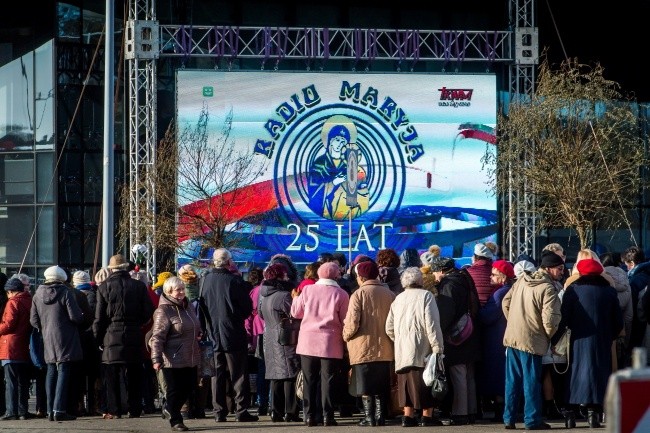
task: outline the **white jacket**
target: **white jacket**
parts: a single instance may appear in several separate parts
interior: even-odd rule
[[[395,370],[399,372],[409,367],[425,367],[425,357],[431,353],[442,353],[444,348],[438,308],[433,294],[425,289],[407,288],[398,295],[392,303],[386,324],[386,334],[394,341],[395,359]]]

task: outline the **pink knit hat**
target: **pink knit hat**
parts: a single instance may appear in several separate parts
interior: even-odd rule
[[[319,278],[329,279],[336,280],[341,276],[340,272],[340,268],[338,264],[334,262],[326,262],[321,265],[318,269],[317,273]]]

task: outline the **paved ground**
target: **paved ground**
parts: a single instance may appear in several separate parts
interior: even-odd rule
[[[60,422],[51,422],[44,419],[36,419],[21,421],[0,421],[0,432],[35,433],[55,432],[76,433],[101,432],[124,433],[158,433],[171,431],[168,421],[164,420],[158,415],[145,415],[141,418],[133,419],[126,418],[110,420],[105,420],[100,417],[82,417],[74,421]],[[200,420],[187,420],[186,424],[191,431],[204,431],[227,430],[233,433],[256,433],[271,432],[280,433],[288,431],[301,432],[308,430],[314,433],[322,432],[326,430],[349,433],[374,431],[386,433],[404,432],[396,420],[392,420],[388,426],[372,428],[358,427],[356,423],[359,417],[339,419],[339,427],[316,427],[308,428],[301,423],[271,423],[268,416],[262,417],[260,422],[246,423],[238,423],[231,414],[226,423],[216,423],[212,417]],[[409,431],[417,432],[432,429],[436,432],[443,433],[486,433],[505,432],[503,425],[488,422],[467,426],[419,427]],[[563,423],[551,422],[553,429],[564,428]],[[577,427],[581,430],[588,428],[585,422],[579,422]],[[518,431],[524,431],[523,424],[517,424]]]

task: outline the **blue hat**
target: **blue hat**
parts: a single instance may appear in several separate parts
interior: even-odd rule
[[[4,287],[5,291],[23,291],[24,289],[23,283],[17,278],[11,278],[6,282]]]
[[[337,125],[333,127],[332,128],[328,134],[328,145],[331,140],[331,139],[336,136],[343,136],[348,143],[350,140],[350,133],[347,127],[346,127],[342,125]]]

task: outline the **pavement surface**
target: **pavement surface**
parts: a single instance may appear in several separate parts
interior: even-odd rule
[[[107,420],[100,416],[86,417],[81,417],[74,421],[56,422],[51,422],[46,419],[36,419],[9,421],[0,421],[0,432],[35,433],[55,432],[76,433],[102,432],[121,433],[152,433],[171,432],[171,425],[157,413],[136,418],[126,418]],[[194,419],[185,421],[186,426],[192,431],[222,431],[226,430],[233,433],[256,433],[271,432],[280,433],[289,431],[298,432],[309,431],[313,433],[328,431],[346,433],[373,431],[387,433],[405,432],[397,419],[389,420],[387,426],[370,428],[357,426],[360,415],[348,418],[336,418],[340,425],[332,427],[325,427],[321,426],[308,428],[302,423],[271,422],[269,416],[262,416],[258,422],[241,423],[236,421],[234,415],[230,415],[225,423],[216,423],[213,417],[209,416],[204,419]],[[502,424],[480,421],[473,425],[457,426],[416,427],[411,431],[415,433],[419,431],[430,430],[441,433],[487,433],[506,432]],[[553,429],[564,428],[564,424],[559,422],[550,422]],[[577,428],[581,430],[588,429],[586,422],[578,422]],[[517,430],[525,432],[523,424],[517,424]]]

